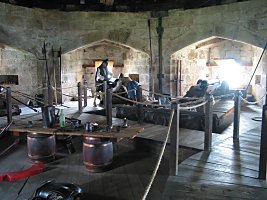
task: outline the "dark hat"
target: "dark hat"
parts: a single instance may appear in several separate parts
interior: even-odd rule
[[[103,64],[105,62],[108,62],[108,59],[106,59],[102,60]]]

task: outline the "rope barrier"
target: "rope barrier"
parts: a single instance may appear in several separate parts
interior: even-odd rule
[[[76,98],[77,97],[78,99],[78,96],[74,96],[62,93],[63,96],[71,97],[72,98]],[[81,96],[82,100],[83,99],[85,98]],[[59,93],[61,92],[57,91],[55,92]]]
[[[36,98],[31,96],[27,94],[25,94],[21,92],[16,91],[15,94],[16,92],[20,94],[21,96],[26,97],[39,103],[43,104],[45,103],[41,101],[36,99]],[[14,92],[14,91],[13,90],[13,92]]]
[[[72,97],[70,98],[75,98],[77,96],[73,96],[66,94],[62,93],[63,96]]]
[[[143,105],[147,105],[145,106],[149,105],[157,107],[168,107],[171,105],[162,105],[154,104],[147,102],[149,103],[140,102],[132,100],[129,99],[116,94],[117,93],[113,93],[111,94],[126,101],[136,104]]]
[[[14,91],[17,92],[26,92],[39,90],[44,89],[46,88],[44,87],[40,86],[42,87],[38,87],[34,89],[30,90],[29,89],[27,90],[13,90],[14,93]]]
[[[227,94],[218,96],[214,96],[214,99],[220,99],[225,97],[229,97],[233,96],[233,98],[235,94],[233,93],[229,93],[231,94]]]
[[[187,107],[181,106],[183,104],[180,104],[180,110],[185,110],[194,109],[202,106],[206,104],[208,101],[205,101],[201,103],[194,106]]]
[[[11,120],[11,122],[6,125],[2,130],[0,133],[0,137],[3,133],[3,132],[7,130],[13,122],[13,120]]]
[[[119,95],[123,94],[127,94],[128,92],[127,91],[125,92],[115,93]]]
[[[11,96],[11,98],[20,103],[26,106],[36,112],[40,112],[39,111],[30,106],[29,106],[16,98],[13,96]]]
[[[150,90],[142,89],[143,90],[147,92],[152,93],[152,94],[164,97],[170,97],[170,95],[164,95],[159,93],[148,91]]]
[[[169,122],[167,131],[165,140],[159,156],[156,166],[153,172],[149,183],[142,198],[142,200],[145,200],[150,190],[157,173],[158,170],[161,163],[161,161],[163,157],[164,152],[166,148],[167,143],[169,136],[172,122],[174,114],[174,109],[172,109],[170,116],[170,120]]]
[[[258,103],[260,102],[258,101],[254,102],[250,102],[245,99],[242,97],[240,97],[242,101],[250,105],[254,105]]]
[[[61,90],[66,89],[77,88],[77,86],[71,86],[69,87],[62,88],[58,87],[57,86],[56,90],[60,90],[63,89]],[[54,90],[54,87],[53,88]]]
[[[177,97],[171,100],[171,102],[176,102],[178,100],[189,100],[187,101],[193,100],[197,100],[200,98],[196,97],[186,97],[180,96],[178,97]],[[214,96],[215,99],[219,99],[221,98],[234,96],[234,93],[229,93],[231,94],[227,94],[218,96]],[[164,97],[170,97],[169,95],[165,95],[157,93],[153,92],[155,93],[151,93],[154,94]],[[143,89],[145,91],[150,92],[149,90]]]
[[[105,83],[102,83],[98,84],[92,87],[93,86],[87,86],[89,85],[85,86],[84,87],[91,89],[94,87],[95,87],[95,88],[100,86],[104,84]]]
[[[262,117],[255,117],[251,118],[252,120],[257,121],[262,121]]]
[[[111,94],[126,101],[136,104],[143,105],[147,105],[145,106],[149,105],[155,107],[169,107],[172,105],[168,104],[161,104],[163,105],[148,103],[150,102],[140,102],[132,100],[129,99],[121,96],[115,93],[113,93]],[[183,110],[191,109],[199,107],[204,105],[208,102],[204,100],[206,99],[201,98],[203,99],[198,99],[200,100],[193,102],[195,103],[199,103],[201,104],[190,106],[188,108],[188,105],[192,104],[192,102],[188,103],[181,103],[180,105],[180,109]]]
[[[20,121],[31,118],[32,120],[33,117],[41,114],[41,112],[37,112],[39,113],[30,114],[32,115],[22,118],[20,118],[20,120],[18,121]]]
[[[195,100],[200,99],[196,97],[185,97],[179,96],[181,97],[177,97],[171,100],[171,102],[176,102],[180,100],[194,101]]]
[[[136,91],[138,89],[131,89],[133,90],[129,90],[124,92],[116,93],[116,94],[120,95],[121,94],[125,94],[129,92]]]
[[[260,103],[263,99],[267,93],[267,91],[259,100],[254,102],[250,102],[245,99],[241,96],[241,100],[242,100],[246,103],[250,105],[254,105]]]
[[[104,84],[105,83],[100,83],[95,86],[98,87]]]
[[[201,103],[205,101],[205,98],[198,98],[200,99],[196,99],[196,100],[183,103],[180,103],[180,106],[184,107],[189,106],[193,104]]]

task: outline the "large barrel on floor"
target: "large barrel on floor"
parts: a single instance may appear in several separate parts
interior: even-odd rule
[[[88,171],[93,172],[101,172],[109,170],[111,167],[113,159],[113,145],[111,141],[106,139],[97,138],[91,137],[84,137],[83,146],[83,161]]]
[[[49,162],[55,159],[56,145],[55,135],[39,134],[28,134],[27,137],[27,141],[28,157],[34,162]]]

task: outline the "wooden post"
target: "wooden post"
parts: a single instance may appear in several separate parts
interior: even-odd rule
[[[43,99],[44,103],[43,101],[44,105],[44,106],[48,106],[48,92],[47,83],[43,83]]]
[[[58,80],[60,84],[60,100],[61,106],[63,103],[63,98],[62,85],[63,81],[62,80],[62,64],[61,60],[62,62],[61,53],[61,46],[58,52],[59,62],[59,80]]]
[[[88,106],[87,105],[87,82],[88,81],[84,80],[84,107]]]
[[[204,149],[205,151],[209,151],[211,150],[212,142],[212,134],[213,116],[213,103],[212,96],[210,94],[206,94],[207,105],[206,103],[205,108],[205,128],[204,145]]]
[[[174,176],[178,175],[178,170],[179,152],[179,114],[180,112],[178,103],[173,103],[171,107],[176,110],[175,115],[174,113],[173,120],[171,125],[170,134],[170,171],[170,176]]]
[[[112,89],[107,89],[106,92],[106,106],[105,104],[106,112],[107,127],[107,131],[110,132],[112,127]]]
[[[106,106],[106,99],[107,85],[107,81],[104,81],[103,84],[103,92],[105,93],[103,97],[102,95],[103,102],[103,106]]]
[[[162,16],[159,16],[158,19],[157,33],[158,35],[158,56],[159,66],[159,70],[157,75],[158,81],[159,93],[161,94],[164,92],[162,91],[163,87],[161,86],[163,86],[162,81],[164,77],[163,70],[163,64],[162,60],[163,62],[162,55],[162,40],[164,29],[164,27],[162,25]]]
[[[261,133],[260,150],[259,167],[259,173],[258,178],[264,180],[266,180],[266,176],[267,158],[267,79],[265,85],[266,90],[265,97],[265,105],[263,105],[262,114],[262,122]],[[264,50],[265,51],[267,44],[267,42]],[[266,76],[267,78],[267,75]]]
[[[143,109],[143,105],[142,104],[138,104],[137,107],[138,119],[138,123],[141,124],[143,123],[144,115]],[[142,102],[142,88],[140,84],[137,89],[137,100],[138,102]]]
[[[53,105],[53,89],[51,84],[49,84],[48,87],[48,105],[51,106]]]
[[[234,117],[233,134],[233,138],[234,140],[238,140],[239,138],[239,132],[240,116],[240,111],[241,105],[240,107],[241,99],[242,98],[240,98],[242,94],[241,91],[237,90],[235,93],[234,102]]]
[[[262,119],[261,136],[260,152],[259,165],[259,173],[258,178],[261,179],[266,180],[266,175],[267,157],[267,105],[266,103],[263,107],[262,115]]]
[[[79,113],[82,113],[82,91],[81,82],[78,82],[78,86],[77,84],[78,90],[78,109]]]
[[[11,94],[11,89],[12,88],[8,87],[6,89],[6,98],[7,114],[7,120],[8,124],[12,122],[12,109]]]

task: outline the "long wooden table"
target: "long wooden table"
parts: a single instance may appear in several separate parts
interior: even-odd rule
[[[41,134],[65,135],[78,136],[89,136],[93,137],[110,138],[133,138],[137,136],[138,134],[144,130],[144,128],[140,127],[135,127],[121,128],[120,132],[116,131],[116,126],[114,126],[110,132],[105,131],[105,128],[102,129],[98,131],[92,132],[87,132],[82,128],[62,128],[64,129],[56,128],[43,128],[39,126],[35,126],[30,128],[25,127],[11,126],[9,129],[9,131],[24,133]]]
[[[113,122],[113,126],[110,132],[106,131],[106,120],[105,116],[95,115],[84,113],[78,113],[77,110],[71,109],[64,109],[67,119],[76,119],[81,121],[80,127],[76,128],[72,128],[70,120],[67,120],[66,127],[62,128],[59,127],[59,124],[52,128],[43,128],[42,117],[41,113],[32,114],[20,116],[13,116],[13,122],[11,126],[10,126],[8,130],[14,132],[22,133],[43,134],[65,135],[78,136],[87,136],[107,138],[117,138],[115,139],[124,138],[133,138],[137,136],[141,132],[145,129],[137,123],[133,121],[129,127],[125,128],[120,127],[118,132],[118,128],[124,121],[114,118]],[[87,122],[98,123],[99,127],[97,131],[91,132],[86,132],[84,126]],[[32,123],[29,125],[29,121]]]

